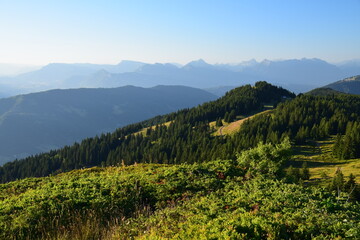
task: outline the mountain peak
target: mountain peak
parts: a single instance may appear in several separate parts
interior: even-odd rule
[[[202,67],[200,68],[208,67],[212,67],[212,65],[207,63],[202,59],[197,59],[199,60],[192,61],[187,64],[184,66],[185,68],[192,67]]]
[[[165,72],[178,70],[178,67],[172,64],[168,63],[162,64],[164,63],[157,63],[153,64],[146,64],[138,68],[137,71],[138,72],[150,74],[162,74]]]
[[[132,64],[137,64],[142,65],[147,64],[142,62],[130,60],[121,60],[117,65]]]
[[[243,61],[238,65],[247,66],[252,66],[258,64],[258,63],[254,58],[252,59],[251,59],[247,61]]]

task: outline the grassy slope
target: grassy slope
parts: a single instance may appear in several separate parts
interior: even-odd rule
[[[318,235],[318,239],[333,239],[337,237],[360,237],[360,205],[346,202],[346,197],[338,199],[322,190],[307,188],[292,184],[286,184],[278,181],[269,175],[250,178],[245,174],[246,168],[237,161],[219,160],[200,164],[164,165],[146,164],[124,167],[90,168],[42,178],[31,178],[0,185],[0,239],[127,239],[131,238],[150,239],[162,239],[166,238],[191,239],[197,238],[206,239],[277,239],[281,238],[308,239]]]
[[[34,239],[49,236],[53,238],[65,236],[70,232],[80,230],[74,238],[82,238],[80,232],[86,232],[90,235],[103,236],[108,227],[124,219],[154,208],[165,206],[168,200],[181,198],[185,196],[190,197],[195,193],[214,190],[220,187],[223,180],[216,177],[219,171],[225,174],[229,171],[231,163],[227,162],[218,162],[198,165],[182,165],[174,166],[147,164],[139,164],[135,166],[123,167],[93,168],[74,171],[50,177],[38,178],[30,178],[0,185],[0,239],[6,239],[7,236],[11,236],[15,239],[29,238]],[[86,227],[89,221],[92,223],[90,227]]]
[[[252,118],[258,115],[262,114],[266,114],[271,112],[271,110],[267,110],[248,116],[239,116],[237,117],[241,119],[230,123],[226,123],[223,121],[224,126],[223,127],[219,127],[214,134],[214,135],[218,136],[225,135],[230,135],[236,133],[240,128],[243,122]],[[216,122],[212,122],[210,126],[214,126]]]
[[[302,163],[306,161],[309,167],[311,176],[310,181],[316,183],[324,184],[328,181],[330,177],[333,177],[337,168],[341,169],[345,177],[347,177],[352,173],[356,177],[356,181],[360,183],[360,159],[342,160],[337,159],[332,156],[332,149],[334,142],[334,137],[332,137],[327,139],[319,141],[315,141],[310,143],[306,145],[296,146],[294,149],[294,157],[293,155],[294,162],[292,162],[294,167],[301,167]],[[329,177],[325,178],[325,177],[324,173]]]
[[[227,123],[223,121],[224,126],[222,127],[216,127],[216,121],[213,121],[209,123],[210,128],[213,128],[215,132],[214,131],[214,136],[229,135],[233,134],[239,130],[243,122],[252,118],[260,114],[270,113],[272,111],[268,108],[272,108],[272,106],[265,106],[265,109],[269,109],[267,110],[250,115],[246,116],[237,116],[237,119],[241,119],[230,123]],[[146,133],[147,129],[152,128],[154,129],[157,126],[152,126],[150,127],[144,128],[139,131],[135,133],[132,134],[136,135],[141,134],[146,137]],[[172,121],[169,121],[162,124],[161,125],[169,126],[170,125]]]
[[[147,130],[151,128],[155,129],[156,125],[154,126],[144,128],[139,131],[132,134],[133,135],[138,135],[140,134],[144,136],[145,138]],[[162,124],[160,124],[160,125],[168,127],[173,121],[169,121],[167,122],[166,122]]]

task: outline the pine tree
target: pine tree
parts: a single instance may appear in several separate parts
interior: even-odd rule
[[[229,114],[230,113],[226,112],[224,117],[224,121],[229,123],[230,122],[229,118]]]
[[[354,200],[360,201],[360,189],[357,183],[356,182],[356,177],[351,173],[348,180],[345,184],[344,187],[345,190],[349,195],[348,199],[352,201],[356,201]]]
[[[339,197],[342,191],[344,191],[344,177],[342,172],[340,168],[337,168],[337,169],[334,176],[332,181],[329,187],[330,189],[331,190],[336,191]]]
[[[286,174],[286,180],[289,182],[294,183],[298,183],[300,178],[300,172],[298,168],[294,168],[291,164],[290,167],[287,169]]]
[[[228,117],[228,122],[231,122],[235,120],[236,118],[236,114],[234,108],[230,113]]]
[[[351,173],[348,180],[344,185],[344,189],[347,191],[351,191],[351,189],[353,189],[356,185],[355,176]]]
[[[222,119],[220,118],[218,118],[216,122],[216,126],[219,127],[223,126]]]
[[[306,162],[305,161],[302,165],[302,167],[300,171],[300,178],[304,180],[309,180],[310,178],[310,172]]]

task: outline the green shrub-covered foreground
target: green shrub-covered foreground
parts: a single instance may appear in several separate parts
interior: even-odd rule
[[[0,239],[128,239],[135,238],[158,239],[309,239],[360,238],[360,206],[356,203],[348,201],[347,194],[329,193],[323,189],[307,188],[297,185],[285,183],[281,180],[283,163],[287,160],[289,144],[285,143],[274,146],[261,144],[256,148],[239,154],[237,161],[221,160],[198,164],[166,165],[143,164],[127,167],[94,168],[74,171],[50,177],[25,179],[0,185]]]
[[[161,239],[165,238],[174,239],[333,239],[340,238],[359,239],[360,235],[359,215],[359,206],[341,201],[337,201],[334,197],[319,190],[310,190],[291,184],[285,184],[278,181],[257,179],[243,183],[235,181],[230,182],[222,189],[206,195],[200,195],[192,199],[156,212],[153,216],[129,220],[130,228],[127,224],[118,229],[118,237],[140,236],[146,239]]]

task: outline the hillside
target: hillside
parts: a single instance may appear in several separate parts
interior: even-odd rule
[[[233,161],[221,160],[198,164],[167,165],[163,164],[141,164],[125,167],[90,168],[44,178],[31,178],[0,185],[0,239],[165,239],[229,239],[337,239],[346,238],[355,239],[359,237],[360,204],[348,201],[346,192],[340,195],[321,189],[304,187],[279,181],[285,162],[289,160],[289,141],[278,145],[261,144],[256,148],[244,152]]]
[[[342,92],[352,94],[360,94],[360,75],[355,76],[351,77],[329,84],[324,87],[329,88]]]
[[[237,148],[228,148],[222,149],[221,145],[226,145],[226,139],[214,137],[208,123],[219,118],[228,116],[228,121],[233,121],[236,115],[246,115],[263,108],[265,104],[271,102],[275,104],[287,98],[295,97],[295,95],[285,90],[263,82],[258,82],[254,87],[247,85],[230,91],[223,97],[215,101],[206,103],[200,106],[148,120],[144,122],[127,126],[111,133],[92,138],[85,139],[81,143],[22,160],[9,163],[0,168],[0,181],[7,181],[20,178],[35,176],[41,176],[85,167],[118,165],[123,163],[127,165],[136,163],[189,163],[214,159],[220,157],[225,159],[234,157],[234,153],[238,148],[247,147],[242,144],[236,143]],[[155,126],[148,129],[145,136],[131,134],[151,126]],[[159,124],[171,121],[168,126]],[[164,99],[161,104],[169,101]]]
[[[49,91],[17,96],[0,100],[0,165],[8,161],[56,149],[95,135],[113,131],[117,128],[156,116],[191,107],[218,98],[205,91],[188,87],[176,86],[159,86],[147,89],[138,87],[127,86],[113,89],[85,89],[53,90]]]
[[[264,82],[258,82],[254,87],[247,85],[230,91],[222,98],[191,109],[185,110],[155,118],[119,129],[113,133],[86,139],[78,144],[6,164],[0,168],[0,177],[2,182],[28,177],[35,177],[58,173],[85,167],[99,166],[130,165],[136,163],[168,163],[172,164],[200,162],[218,159],[234,159],[237,152],[256,146],[260,142],[278,143],[288,136],[295,144],[301,144],[333,135],[338,135],[335,145],[334,154],[336,158],[347,159],[360,157],[359,147],[360,97],[346,94],[326,96],[318,96],[302,95],[288,102],[294,95],[283,89],[275,87]],[[210,126],[210,122],[220,120],[230,123],[235,121],[237,116],[250,114],[263,109],[270,101],[276,108],[269,114],[260,114],[242,123],[240,130],[227,137],[218,136],[214,134],[218,129]],[[145,134],[134,134],[144,129],[146,129]]]
[[[345,93],[341,92],[335,90],[331,88],[327,88],[323,87],[325,88],[317,88],[310,91],[305,94],[316,96],[327,96],[337,94],[343,94]]]
[[[360,188],[357,182],[360,153],[360,97],[355,95],[333,94],[324,96],[300,95],[296,97],[290,92],[263,82],[258,82],[253,86],[247,85],[230,91],[222,98],[202,105],[151,119],[119,129],[112,133],[85,140],[79,144],[7,164],[0,168],[1,182],[8,182],[0,185],[0,238],[15,239],[185,239],[360,239]],[[217,135],[220,120],[229,126],[236,124],[241,128],[231,129],[231,134]],[[246,120],[239,123],[236,118],[248,116]],[[266,110],[271,105],[275,108]]]
[[[234,159],[235,153],[256,146],[260,141],[265,142],[277,143],[288,136],[294,143],[301,144],[311,139],[315,140],[332,135],[339,135],[337,142],[337,156],[344,159],[360,157],[358,145],[360,144],[359,132],[360,112],[360,97],[352,95],[311,96],[307,95],[299,96],[293,100],[278,104],[278,103],[294,96],[286,90],[272,86],[264,82],[259,82],[253,87],[248,85],[233,90],[218,100],[187,110],[181,111],[122,128],[112,133],[93,138],[86,139],[79,144],[7,164],[0,168],[0,177],[3,182],[25,177],[40,176],[62,172],[84,167],[99,166],[127,165],[136,163],[191,163],[219,159]],[[269,114],[260,114],[241,124],[240,130],[228,137],[221,137],[214,134],[218,129],[210,126],[210,122],[221,119],[230,123],[236,120],[236,116],[250,114],[263,109],[271,101],[273,106],[279,105]],[[145,134],[132,134],[142,130],[146,128]],[[160,123],[171,122],[165,126]]]

